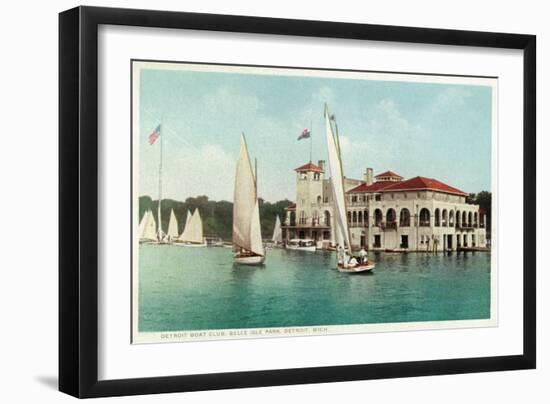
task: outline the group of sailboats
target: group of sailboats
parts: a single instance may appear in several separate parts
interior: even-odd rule
[[[206,242],[203,233],[203,226],[201,217],[198,209],[196,209],[191,216],[190,210],[187,212],[186,223],[183,231],[181,235],[175,240],[174,244],[187,247],[206,247]]]
[[[206,243],[204,237],[202,220],[198,209],[196,209],[192,215],[188,210],[185,227],[181,234],[178,233],[178,222],[173,209],[171,209],[167,233],[164,233],[160,225],[158,228],[153,214],[151,210],[147,210],[140,221],[138,229],[140,243],[159,244],[171,244],[188,247],[205,247]]]

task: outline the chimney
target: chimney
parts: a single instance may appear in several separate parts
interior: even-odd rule
[[[324,172],[325,166],[325,160],[319,160],[318,162],[318,166],[320,167],[323,172]]]
[[[373,184],[373,169],[371,168],[366,168],[366,172],[364,174],[364,180],[366,184],[370,186],[371,185]]]

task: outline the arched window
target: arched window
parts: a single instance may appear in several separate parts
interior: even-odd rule
[[[300,211],[299,218],[299,223],[302,224],[306,224],[306,215],[305,211]]]
[[[369,214],[368,210],[365,210],[364,213],[364,221],[365,225],[367,225],[368,227],[369,221]]]
[[[442,226],[446,227],[448,224],[448,217],[447,210],[445,209],[443,209],[442,214]]]
[[[449,213],[449,226],[454,226],[454,212],[452,209]]]
[[[326,226],[330,226],[330,213],[328,210],[324,212],[324,225]]]
[[[318,195],[317,198],[317,203],[319,206],[322,202],[322,199],[320,195]]]
[[[403,208],[400,212],[400,219],[399,226],[404,227],[409,227],[410,225],[410,213],[408,209],[407,208]]]
[[[478,213],[476,212],[474,212],[474,227],[478,227]]]
[[[461,223],[462,227],[466,227],[467,225],[467,212],[465,211],[463,212],[462,213]]]
[[[358,223],[361,224],[362,224],[363,220],[363,216],[361,211],[359,211],[357,215],[358,217]]]
[[[351,223],[351,213],[349,210],[347,213],[347,217],[348,223]]]
[[[440,212],[439,208],[437,208],[435,209],[434,218],[434,225],[438,227],[440,226]]]
[[[312,215],[313,217],[313,223],[311,223],[315,226],[319,224],[319,215],[318,211],[314,210]]]
[[[355,224],[357,223],[357,213],[354,211],[353,210],[352,217],[352,223]]]
[[[379,226],[383,219],[383,215],[381,210],[380,209],[376,209],[374,213],[375,226]]]
[[[472,212],[469,212],[468,215],[468,227],[472,227],[472,222],[473,224],[472,217],[473,216]]]
[[[456,227],[460,227],[461,223],[461,214],[459,210],[457,210],[456,213],[455,217],[456,219],[455,223]]]
[[[420,221],[419,225],[425,227],[430,226],[430,211],[426,208],[422,208],[420,211],[420,218],[419,216]]]
[[[386,215],[386,223],[388,224],[395,223],[396,219],[396,213],[394,209],[391,208],[387,210]]]

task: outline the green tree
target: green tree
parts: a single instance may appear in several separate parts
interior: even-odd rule
[[[193,213],[195,209],[199,210],[203,223],[204,235],[211,237],[220,237],[226,240],[230,240],[232,236],[233,203],[228,201],[212,201],[205,195],[187,198],[184,202],[170,199],[163,199],[161,206],[161,218],[163,231],[166,231],[168,227],[170,212],[173,209],[178,222],[178,229],[179,233],[183,232],[186,220],[187,210]],[[271,237],[274,227],[276,217],[278,214],[282,221],[284,220],[285,208],[289,206],[292,202],[288,200],[284,200],[273,203],[267,202],[260,198],[259,199],[262,237],[267,239]],[[149,196],[141,196],[139,199],[139,219],[141,220],[146,210],[152,210],[156,220],[158,205],[158,201],[153,199]]]

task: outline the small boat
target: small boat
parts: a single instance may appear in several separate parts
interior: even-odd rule
[[[186,225],[181,235],[175,240],[174,245],[178,246],[187,247],[206,247],[207,245],[203,235],[203,226],[201,217],[197,207],[191,216],[189,210],[187,214]]]
[[[153,242],[157,239],[156,232],[156,225],[155,220],[153,214],[151,210],[147,210],[139,224],[138,232],[139,238],[139,243],[149,243]]]
[[[211,238],[207,239],[207,245],[210,247],[223,247],[224,245],[223,239],[219,238]]]
[[[335,209],[335,225],[333,230],[337,246],[337,268],[339,272],[350,273],[370,272],[374,269],[375,263],[365,258],[356,258],[351,255],[351,239],[347,219],[347,210],[344,185],[344,179],[342,159],[338,133],[338,128],[334,116],[329,114],[328,106],[325,103],[325,121],[329,161],[331,176],[331,186],[333,194]],[[333,132],[332,123],[334,121],[335,133]]]
[[[316,250],[316,243],[314,240],[310,239],[291,239],[287,245],[286,248],[290,250],[295,250],[304,251],[315,252]]]
[[[259,210],[259,204],[257,196],[257,170],[253,172],[244,135],[241,133],[240,152],[239,159],[237,163],[235,179],[233,211],[233,231],[232,238],[235,263],[245,265],[262,265],[265,261],[266,255],[262,240]]]

